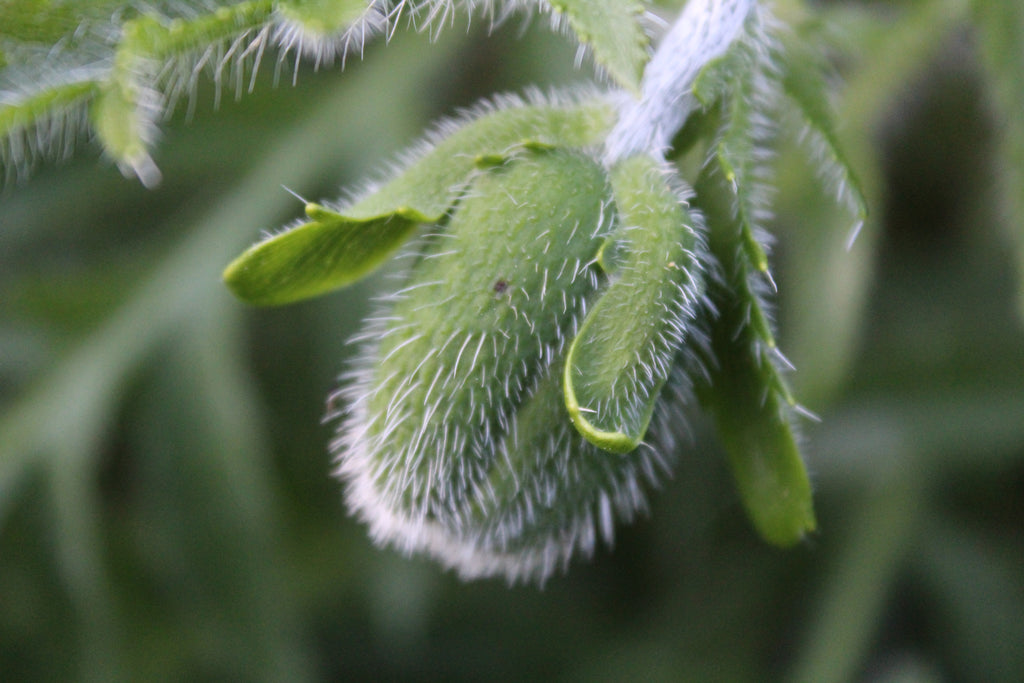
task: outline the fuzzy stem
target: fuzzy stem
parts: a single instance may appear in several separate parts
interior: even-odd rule
[[[619,119],[606,141],[606,162],[610,164],[638,153],[662,153],[670,147],[671,140],[683,125],[694,104],[691,88],[701,69],[711,61],[722,55],[741,32],[745,19],[756,4],[756,0],[690,0],[655,52],[644,73],[640,99],[630,99],[621,109]]]

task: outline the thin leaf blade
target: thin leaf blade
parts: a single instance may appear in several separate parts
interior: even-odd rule
[[[866,199],[859,179],[841,144],[834,122],[833,110],[827,96],[829,88],[823,73],[822,59],[807,48],[794,44],[787,44],[777,52],[783,90],[793,104],[805,130],[805,139],[810,146],[816,170],[840,203],[848,207],[860,225],[866,219],[868,211]]]

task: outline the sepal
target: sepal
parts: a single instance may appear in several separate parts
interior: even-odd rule
[[[602,99],[562,105],[539,100],[530,104],[514,98],[504,98],[505,109],[487,105],[472,118],[442,124],[439,132],[420,145],[417,155],[389,181],[369,190],[361,199],[342,209],[309,204],[306,209],[308,220],[252,246],[225,269],[224,279],[233,292],[246,302],[260,305],[281,304],[316,296],[364,278],[411,237],[420,223],[438,223],[454,207],[481,166],[499,162],[520,149],[574,148],[597,144],[611,122],[612,108]]]
[[[255,305],[279,305],[313,297],[357,281],[374,270],[411,236],[418,224],[415,213],[397,211],[380,217],[360,220],[351,218],[317,204],[307,204],[306,211],[309,221],[251,247],[228,266],[223,273],[224,282],[238,298]]]
[[[675,357],[689,333],[703,287],[703,246],[698,217],[686,204],[687,194],[665,163],[641,154],[619,163],[610,173],[619,227],[598,256],[603,269],[611,271],[608,286],[589,313],[569,349],[564,370],[565,403],[571,419],[583,437],[601,449],[618,453],[630,452],[641,444],[663,387],[670,374]]]

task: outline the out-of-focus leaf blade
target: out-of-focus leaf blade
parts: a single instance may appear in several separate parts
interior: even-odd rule
[[[294,180],[304,184],[323,174],[339,149],[353,145],[357,154],[368,154],[370,141],[343,137],[325,144],[321,132],[335,123],[338,117],[351,116],[354,104],[368,99],[379,87],[380,78],[400,63],[406,63],[419,46],[394,46],[385,59],[361,72],[317,106],[308,119],[287,132],[266,151],[262,161],[212,213],[202,218],[195,229],[130,296],[125,305],[109,317],[97,331],[79,344],[41,380],[0,415],[0,495],[14,490],[31,464],[59,453],[72,453],[77,457],[94,457],[95,438],[108,419],[127,375],[136,367],[146,352],[172,329],[178,318],[194,316],[196,302],[210,299],[209,276],[238,246],[238,226],[259,221],[259,217],[283,210],[288,195],[265,192],[281,181],[282,169],[300,169]],[[438,48],[409,71],[403,71],[397,90],[409,94],[394,111],[415,111],[419,101],[413,98],[413,84],[428,76],[450,54]],[[390,125],[396,129],[408,125],[404,114]],[[6,498],[0,497],[0,521],[5,511]]]
[[[997,152],[1010,235],[1017,251],[1017,262],[1021,280],[1019,313],[1024,317],[1024,118],[1021,114],[1024,109],[1024,5],[1018,2],[988,2],[976,0],[971,4],[979,35],[979,46],[992,94],[991,99],[998,112],[997,125],[1002,139],[992,148]]]
[[[835,130],[832,107],[827,97],[829,87],[822,73],[821,58],[795,41],[789,41],[778,53],[778,65],[782,70],[782,84],[785,92],[795,105],[806,131],[806,139],[812,147],[813,162],[818,173],[830,187],[839,201],[849,208],[859,223],[863,223],[867,215],[867,202],[859,179],[840,142]],[[855,227],[854,234],[860,229]]]
[[[136,174],[145,185],[155,184],[161,176],[148,154],[157,136],[158,123],[182,96],[193,96],[200,74],[206,71],[219,89],[228,78],[239,94],[251,79],[268,48],[324,64],[360,46],[384,24],[376,6],[364,0],[310,1],[251,0],[213,3],[194,1],[141,6],[137,3],[102,1],[84,2],[12,0],[0,6],[0,159],[10,177],[12,165],[20,175],[38,157],[67,156],[87,119],[104,150],[124,171]],[[90,110],[86,120],[74,105],[84,105]]]
[[[931,593],[935,601],[934,623],[943,625],[936,631],[942,634],[940,645],[950,653],[957,669],[965,675],[991,681],[1014,681],[1024,669],[1024,652],[1020,647],[1024,634],[1024,623],[1020,618],[1024,605],[1024,583],[1020,569],[1021,544],[1015,533],[1005,528],[1002,536],[987,536],[957,520],[934,514],[928,521],[927,530],[921,534],[920,563],[915,583]]]
[[[852,509],[846,513],[845,533],[840,532],[839,552],[831,558],[831,565],[824,572],[829,578],[820,589],[821,595],[815,602],[811,618],[807,620],[800,656],[785,680],[795,683],[816,683],[823,680],[848,680],[856,678],[877,635],[877,630],[886,613],[886,600],[891,594],[927,508],[925,490],[919,468],[907,467],[904,460],[887,479],[868,489],[847,502]],[[907,456],[906,451],[889,452],[889,457],[899,461]]]
[[[5,0],[0,5],[0,44],[31,43],[52,45],[60,41],[73,41],[85,23],[91,20],[108,20],[116,12],[128,12],[134,3],[125,0]]]
[[[791,287],[780,301],[780,316],[788,332],[787,352],[801,370],[795,378],[802,398],[817,407],[824,405],[849,378],[850,366],[855,361],[867,298],[876,280],[876,265],[885,211],[872,211],[854,244],[850,245],[849,218],[807,190],[806,165],[799,150],[783,152],[784,168],[780,173],[779,228],[799,230],[782,238],[801,245],[787,254],[787,269],[792,282],[816,282],[817,287]],[[898,21],[883,20],[859,9],[839,5],[825,14],[824,25],[838,27],[838,33],[848,40],[839,59],[854,61],[856,68],[850,70],[837,99],[837,116],[842,122],[840,136],[844,150],[857,172],[869,206],[879,206],[885,201],[883,163],[877,140],[878,118],[904,96],[908,82],[912,82],[950,41],[950,34],[961,29],[966,4],[954,1],[908,4]]]
[[[0,105],[0,139],[7,139],[24,129],[37,123],[55,111],[64,111],[95,96],[99,91],[99,82],[87,76],[82,80],[75,80],[55,85],[39,92],[27,93],[17,98],[12,97]]]

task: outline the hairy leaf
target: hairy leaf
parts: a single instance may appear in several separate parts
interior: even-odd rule
[[[1,0],[0,5],[0,43],[10,45],[26,43],[50,46],[63,42],[75,43],[82,38],[83,28],[93,21],[108,21],[112,13],[119,10],[126,11],[132,3],[122,0]]]
[[[426,152],[394,179],[351,207],[351,215],[364,218],[391,212],[397,207],[405,207],[423,216],[423,220],[437,220],[452,204],[465,186],[469,175],[482,157],[505,154],[526,143],[557,147],[583,147],[599,145],[613,121],[614,111],[608,102],[597,100],[575,104],[526,103],[516,98],[503,98],[471,115],[469,122],[457,121],[441,124],[440,133],[425,143]]]
[[[159,174],[149,157],[158,122],[182,96],[194,93],[200,73],[207,72],[219,89],[228,78],[239,92],[256,72],[267,48],[277,46],[282,56],[295,52],[323,64],[357,46],[381,27],[383,19],[370,0],[253,0],[216,4],[200,1],[161,4],[160,8],[125,1],[97,0],[86,2],[12,0],[0,7],[0,65],[0,159],[10,177],[12,166],[20,172],[39,156],[67,155],[78,131],[87,120],[107,154],[125,171],[134,171],[146,185],[157,182]],[[77,114],[83,108],[90,108],[86,118]]]
[[[367,0],[280,0],[276,3],[277,11],[288,21],[294,22],[311,35],[327,36],[345,30],[364,14],[371,2]]]
[[[766,166],[770,152],[774,91],[767,65],[759,47],[766,40],[756,24],[753,38],[739,43],[729,65],[728,95],[724,100],[722,129],[715,144],[713,160],[732,191],[733,201],[732,212],[735,216],[740,244],[755,268],[764,273],[768,271],[767,256],[758,236],[767,213],[769,186],[764,177],[767,172]]]
[[[723,277],[709,287],[710,303],[717,314],[708,324],[709,347],[697,351],[708,356],[703,361],[708,375],[697,384],[699,401],[713,414],[719,437],[725,449],[745,508],[756,529],[767,541],[780,545],[791,545],[815,528],[810,484],[792,428],[796,404],[779,370],[783,360],[776,350],[761,296],[754,284],[761,275],[740,241],[742,235],[731,207],[734,191],[713,166],[702,175],[697,186],[697,199],[708,220],[710,250],[721,266]]]
[[[568,352],[564,377],[566,406],[577,429],[591,444],[621,454],[637,448],[643,439],[661,391],[670,374],[674,357],[688,334],[702,288],[701,238],[695,229],[695,218],[689,209],[679,188],[673,186],[670,169],[651,157],[637,156],[620,163],[612,172],[611,178],[619,225],[615,235],[617,265],[610,284],[586,318]],[[609,268],[607,258],[601,264]]]
[[[148,151],[156,136],[156,120],[164,110],[164,96],[158,93],[155,73],[166,68],[167,60],[180,59],[226,41],[235,40],[269,21],[274,5],[270,0],[252,0],[224,7],[189,19],[169,19],[149,14],[124,22],[114,57],[113,67],[102,83],[99,96],[90,112],[93,126],[105,152],[118,163],[123,172],[133,171],[146,186],[159,182],[159,173],[149,156]]]
[[[100,35],[109,23],[110,11],[125,3],[99,0],[90,2],[18,0],[0,1],[0,163],[5,181],[25,174],[37,159],[62,159],[69,156],[83,127],[87,105],[99,92],[100,81],[105,69],[101,60],[111,52],[103,46]]]
[[[724,54],[708,62],[700,71],[694,80],[692,91],[698,102],[705,108],[709,108],[717,101],[731,93],[731,86],[738,78],[742,78],[742,70],[749,67],[748,60],[744,58],[746,48],[740,40],[732,44]]]
[[[0,104],[0,139],[8,140],[14,135],[27,128],[38,124],[54,112],[65,111],[96,96],[99,91],[99,84],[93,79],[87,77],[83,80],[76,80],[54,85],[45,90],[28,94],[15,100]]]
[[[781,75],[784,92],[796,106],[805,129],[806,140],[812,145],[813,163],[818,173],[828,185],[838,200],[849,208],[860,224],[867,218],[867,204],[860,182],[839,141],[834,125],[832,108],[828,98],[829,87],[823,74],[822,58],[798,42],[791,40],[775,52]]]
[[[617,83],[638,93],[641,75],[648,60],[648,39],[641,24],[643,5],[636,0],[548,0],[553,10],[563,15],[581,43],[590,47],[595,59]]]
[[[586,440],[572,424],[565,411],[561,361],[554,362],[516,414],[512,428],[501,444],[500,463],[489,472],[486,487],[488,494],[476,507],[458,537],[458,543],[447,549],[448,557],[457,557],[460,551],[477,574],[503,573],[509,580],[543,579],[554,570],[566,567],[573,554],[591,555],[599,538],[611,545],[616,522],[629,522],[646,506],[643,485],[656,485],[659,477],[667,471],[674,454],[670,425],[679,416],[660,401],[644,445],[627,453],[613,456]],[[466,557],[466,549],[472,549],[472,556]],[[467,575],[465,566],[458,569]]]

